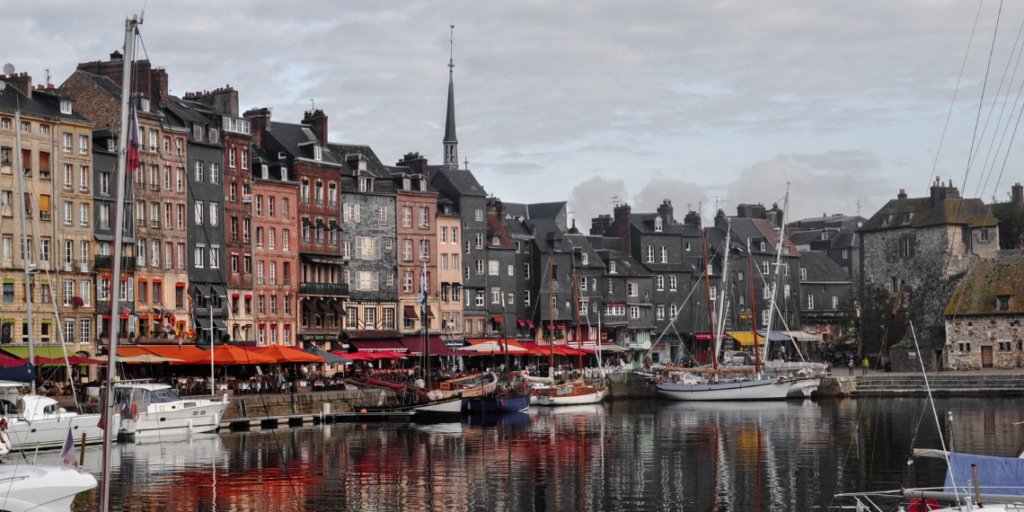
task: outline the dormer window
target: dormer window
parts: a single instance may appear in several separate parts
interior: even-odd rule
[[[282,151],[278,153],[278,159],[279,161],[283,161],[286,160],[286,153]]]
[[[426,180],[421,178],[419,181],[419,190],[425,192],[427,189],[427,185]]]
[[[116,150],[116,146],[115,142],[112,138],[107,140],[107,150],[110,152],[115,152]]]
[[[362,177],[358,179],[359,192],[367,192],[371,189],[370,182],[370,178]]]
[[[408,178],[403,178],[403,190],[411,190],[411,180]]]
[[[320,146],[314,146],[314,160],[319,161],[321,161],[323,157],[322,152],[322,147]]]
[[[892,215],[883,215],[882,219],[882,226],[889,226],[890,224],[891,219]]]
[[[492,245],[496,246],[500,245],[500,237],[496,235],[492,237]]]
[[[281,170],[281,180],[284,181],[288,181],[289,179],[288,172],[288,168],[286,167],[282,167]]]
[[[997,296],[997,311],[1009,311],[1011,308],[1011,301],[1012,297],[1008,295]]]
[[[610,274],[615,274],[616,272],[616,265],[615,261],[609,261],[608,264],[608,270]]]
[[[987,229],[982,229],[979,234],[980,240],[981,241],[985,242],[989,241],[989,230]]]
[[[261,171],[262,179],[269,179],[269,166],[266,164],[262,164],[261,167]]]
[[[203,141],[203,129],[202,124],[194,123],[193,128],[193,138],[197,141]]]
[[[214,143],[218,143],[219,137],[219,130],[211,127],[209,130],[209,142]]]
[[[72,102],[68,100],[60,100],[60,111],[62,114],[71,115],[72,113]]]
[[[145,98],[142,98],[140,102],[140,110],[143,112],[149,112],[150,110],[150,100]]]
[[[821,234],[821,240],[828,240],[828,236],[827,232],[823,231]]]
[[[762,240],[759,244],[760,250],[761,251],[763,252],[766,251],[766,243],[763,241]]]
[[[656,232],[661,232],[663,229],[663,225],[662,220],[660,217],[656,217],[654,221],[654,228]]]
[[[582,253],[581,254],[581,262],[583,265],[587,265],[588,263],[588,253],[584,252]]]
[[[902,215],[902,223],[906,224],[910,223],[911,220],[913,215],[911,212],[904,212]]]

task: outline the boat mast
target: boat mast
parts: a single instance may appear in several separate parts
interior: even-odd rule
[[[502,311],[502,332],[504,348],[505,369],[505,373],[508,378],[509,382],[511,382],[511,368],[509,356],[507,330],[507,325],[506,302],[503,294],[501,299]]]
[[[427,286],[426,273],[426,263],[422,263],[420,282],[420,293],[418,299],[419,304],[421,308],[421,322],[423,329],[423,348],[425,360],[424,369],[425,367],[425,379],[427,396],[428,400],[431,389],[431,380],[429,339],[427,327],[428,322],[427,313],[426,284]]]
[[[16,153],[18,160],[19,191],[21,196],[22,208],[20,214],[20,218],[22,234],[22,256],[24,271],[24,283],[26,311],[26,315],[28,338],[29,360],[30,364],[35,365],[34,353],[32,312],[31,289],[29,282],[30,276],[28,235],[26,221],[27,209],[31,207],[31,199],[29,194],[25,192],[24,176],[25,170],[22,151],[20,113],[20,104],[15,113],[16,145]],[[35,395],[36,387],[35,377],[31,383],[31,392]]]
[[[710,289],[709,274],[710,265],[707,254],[707,248],[706,233],[702,225],[701,229],[702,239],[702,246],[704,258],[704,271],[706,289],[707,303],[709,318],[709,331],[711,336],[714,337],[714,325],[713,310],[711,302],[712,301]],[[713,368],[717,370],[717,357],[713,357]]]
[[[581,379],[583,374],[582,352],[582,343],[581,330],[579,320],[579,294],[578,279],[575,267],[575,260],[573,260],[574,263],[573,268],[573,283],[575,310],[576,336],[577,338],[579,367],[581,374]]]
[[[728,271],[730,255],[731,233],[731,221],[727,220],[727,229],[726,227],[727,236],[725,241],[724,258],[724,262],[722,275],[723,277],[721,281],[722,285],[721,297],[719,306],[718,321],[718,329],[724,331],[724,318],[726,311],[726,305],[728,281]],[[717,361],[721,345],[721,340],[725,332],[721,332],[716,334],[714,342],[715,352],[715,361]]]
[[[109,510],[111,457],[110,450],[112,431],[117,428],[113,423],[115,407],[113,393],[113,382],[114,378],[119,325],[120,290],[113,290],[114,282],[120,287],[120,279],[125,202],[125,183],[128,179],[127,171],[127,155],[131,90],[131,66],[134,58],[133,38],[138,26],[141,22],[137,15],[126,21],[122,78],[121,105],[117,166],[115,170],[116,187],[114,224],[112,236],[114,242],[111,281],[111,318],[109,334],[108,366],[105,389],[106,395],[106,410],[99,412],[105,415],[104,420],[106,426],[104,430],[103,455],[103,479],[100,511],[105,512]]]
[[[555,341],[554,330],[554,294],[553,287],[555,278],[553,271],[553,245],[549,259],[549,312],[549,347],[550,351],[549,358],[549,377],[554,378],[554,345]]]
[[[776,247],[775,279],[772,284],[772,293],[766,330],[765,343],[766,347],[765,354],[765,358],[767,359],[770,346],[770,335],[773,322],[776,311],[776,300],[779,280],[781,279],[781,259],[785,242],[785,218],[784,220],[785,211],[788,207],[788,200],[789,184],[787,181],[787,187],[783,209],[783,216],[780,221],[780,233]]]
[[[752,259],[752,253],[750,249],[749,239],[747,248],[748,256],[748,269],[750,285],[750,291],[751,313],[753,333],[753,342],[755,354],[755,365],[757,374],[760,375],[761,371],[759,344],[757,340],[757,313],[755,299]]]

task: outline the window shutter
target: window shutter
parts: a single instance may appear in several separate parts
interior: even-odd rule
[[[374,255],[374,260],[381,260],[381,239],[378,237],[374,237],[372,242]],[[376,276],[375,279],[376,281]]]
[[[348,204],[344,204],[343,207],[343,222],[347,223],[350,222],[350,205]]]
[[[359,204],[355,204],[354,206],[353,204],[353,215],[354,219],[353,219],[355,223],[359,223],[361,221],[360,214],[360,206]]]
[[[379,289],[379,272],[374,271],[372,275],[372,290],[374,291],[378,291]]]
[[[356,246],[355,251],[355,258],[358,259],[362,259],[362,237],[355,237]]]

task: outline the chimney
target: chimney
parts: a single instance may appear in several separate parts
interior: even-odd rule
[[[169,79],[165,69],[160,68],[152,70],[151,86],[150,97],[155,100],[167,102],[168,98]],[[236,111],[235,115],[237,115],[237,102],[236,105]]]
[[[496,217],[501,221],[504,220],[506,212],[502,201],[496,198],[494,201]]]
[[[191,95],[189,99],[201,103],[219,114],[233,117],[237,117],[239,112],[238,101],[238,93],[228,85],[226,87]]]
[[[762,204],[740,204],[737,208],[737,215],[739,218],[762,219],[766,219],[765,208]]]
[[[409,168],[411,173],[427,176],[427,159],[418,153],[410,152],[403,156],[404,157],[395,164],[398,166],[403,166]]]
[[[571,234],[578,234],[580,233],[578,229],[577,229],[575,217],[572,221],[572,225],[568,232]]]
[[[328,116],[320,109],[305,112],[302,124],[310,125],[312,130],[319,140],[322,145],[326,146],[328,143]]]
[[[946,199],[960,199],[959,191],[953,186],[951,179],[948,184],[942,182],[939,177],[936,177],[936,181],[930,189],[931,204],[933,208],[937,206]]]
[[[719,209],[714,219],[714,225],[717,226],[725,220],[726,216],[723,209]]]
[[[257,147],[265,149],[264,143],[265,141],[265,133],[270,126],[271,118],[271,111],[267,108],[260,108],[256,109],[251,109],[244,113],[244,117],[250,121],[251,125],[251,132],[253,139],[253,144]]]
[[[110,61],[113,62],[119,62],[123,60],[123,54],[122,53],[116,50],[110,54]]]
[[[777,203],[773,203],[771,210],[765,212],[763,217],[767,220],[776,228],[780,228],[783,217],[783,211],[779,207]]]
[[[900,190],[897,196],[897,199],[907,199],[907,194],[905,191],[905,189],[900,189]]]
[[[673,209],[671,201],[668,199],[664,199],[662,204],[657,208],[657,213],[663,220],[666,225],[675,223],[673,216]]]
[[[606,214],[602,214],[592,219],[592,226],[590,231],[590,235],[597,236],[603,236],[611,225],[612,219],[610,215]]]
[[[700,214],[694,211],[689,211],[684,218],[684,224],[694,226],[700,228],[701,226],[701,219]]]
[[[32,78],[25,72],[21,73],[15,73],[10,76],[0,75],[0,81],[4,81],[9,86],[14,87],[30,98],[31,98],[32,84]]]
[[[1024,187],[1019,182],[1011,187],[1011,197],[1013,203],[1020,206],[1024,206]]]

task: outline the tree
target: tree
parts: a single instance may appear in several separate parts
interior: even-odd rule
[[[900,313],[893,315],[895,297],[885,288],[868,283],[863,291],[864,299],[862,304],[857,302],[857,290],[852,290],[842,298],[842,309],[854,311],[854,315],[846,317],[843,321],[843,327],[846,334],[839,343],[859,343],[859,354],[872,355],[884,352],[903,337],[905,329],[905,314]]]
[[[1000,249],[1015,249],[1024,248],[1024,205],[1011,202],[993,204],[990,208],[994,216],[999,222],[998,232],[1000,241]]]

